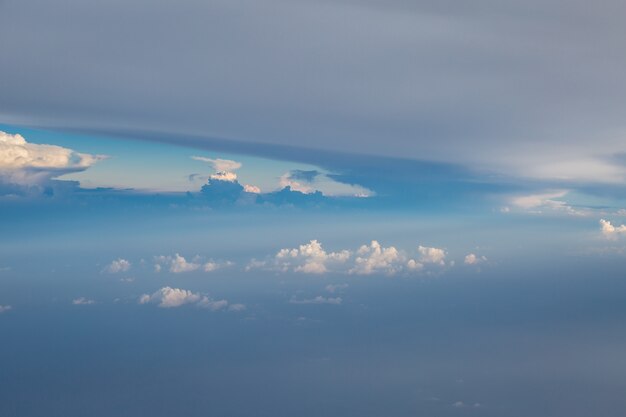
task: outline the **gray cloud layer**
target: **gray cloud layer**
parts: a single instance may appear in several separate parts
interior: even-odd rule
[[[57,2],[8,0],[0,4],[0,41],[2,93],[0,119],[6,122],[108,130],[139,130],[196,134],[258,143],[437,160],[512,171],[518,174],[541,178],[595,179],[614,182],[624,179],[624,168],[607,157],[626,150],[622,138],[625,129],[626,63],[625,3],[616,1],[585,2],[556,0],[452,2],[448,1],[369,1],[365,2],[289,1],[184,1],[156,4],[144,0],[107,2],[64,0]]]

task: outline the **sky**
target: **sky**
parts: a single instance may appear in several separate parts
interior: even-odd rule
[[[143,0],[31,2],[0,1],[0,375],[0,416],[140,416],[495,416],[624,416],[626,285],[626,146],[624,140],[624,5],[619,2],[508,1],[442,2],[296,0],[147,2]]]

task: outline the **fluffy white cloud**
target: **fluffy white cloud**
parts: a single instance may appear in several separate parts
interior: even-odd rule
[[[238,177],[237,176],[234,172],[218,172],[209,176],[210,179],[219,181],[232,182],[236,182]]]
[[[8,183],[22,185],[39,185],[51,179],[67,173],[85,170],[98,161],[107,157],[105,156],[80,153],[73,150],[54,145],[28,143],[23,136],[0,131],[0,180]]]
[[[81,297],[74,299],[72,302],[73,305],[90,305],[95,304],[95,301],[84,297]]]
[[[112,273],[116,273],[125,272],[129,270],[131,266],[131,263],[127,260],[120,258],[119,259],[112,261],[105,269],[107,272]]]
[[[158,307],[165,308],[173,308],[185,305],[193,305],[199,308],[204,308],[213,311],[218,311],[227,309],[230,311],[237,312],[245,310],[245,305],[241,304],[237,304],[229,305],[228,300],[214,300],[204,294],[199,293],[195,293],[189,290],[167,287],[162,288],[151,294],[144,294],[139,297],[138,304],[157,304]]]
[[[279,179],[279,184],[280,188],[290,187],[292,191],[297,191],[306,194],[310,194],[319,191],[326,196],[336,196],[367,197],[375,195],[373,191],[356,184],[349,184],[341,182],[335,180],[325,173],[314,171],[296,171],[284,173]],[[303,173],[314,172],[314,175],[297,175]]]
[[[294,297],[291,298],[289,302],[293,304],[323,304],[340,305],[343,301],[341,297],[328,297],[318,296],[311,299],[298,300]]]
[[[256,194],[260,194],[261,193],[261,189],[257,186],[246,184],[244,186],[244,191],[250,193]]]
[[[484,256],[479,256],[473,253],[469,253],[471,254],[466,255],[464,259],[464,263],[467,265],[473,265],[488,261],[486,260],[488,259]]]
[[[368,245],[363,245],[358,249],[354,267],[348,272],[365,275],[380,272],[391,274],[397,272],[403,259],[399,251],[393,246],[386,248],[381,246],[378,241],[374,240]]]
[[[421,244],[418,248],[418,252],[420,255],[419,262],[423,264],[435,264],[443,266],[445,265],[445,260],[446,254],[445,250],[438,248],[421,246]]]
[[[350,252],[346,250],[328,253],[323,249],[321,244],[316,240],[311,240],[309,243],[299,246],[299,248],[287,249],[282,249],[276,254],[275,259],[276,264],[283,270],[288,270],[292,268],[297,272],[320,274],[327,272],[327,262],[337,262],[342,263],[347,261],[350,256]]]
[[[168,267],[170,272],[175,273],[179,273],[190,272],[199,269],[201,265],[198,263],[192,261],[188,261],[182,256],[177,253],[173,256],[163,256],[163,255],[155,257],[155,272],[160,272],[163,267]]]
[[[213,168],[217,172],[231,172],[241,168],[242,164],[239,162],[231,160],[215,158],[215,159],[199,156],[191,156],[192,159],[200,161],[209,163]]]
[[[614,226],[609,220],[601,219],[599,223],[600,223],[602,232],[604,236],[610,239],[614,239],[618,236],[622,234],[626,233],[626,225],[623,224],[618,226]]]
[[[0,305],[0,314],[8,311],[12,309],[12,306],[10,305]]]

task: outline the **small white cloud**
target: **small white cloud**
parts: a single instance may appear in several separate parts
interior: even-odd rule
[[[614,226],[609,220],[601,219],[600,222],[602,234],[609,239],[615,239],[620,235],[626,233],[626,225],[622,224],[618,226]]]
[[[0,314],[8,311],[12,309],[12,306],[10,305],[0,305]]]
[[[72,304],[75,305],[90,305],[95,304],[95,301],[84,297],[80,297],[73,300],[72,299]]]
[[[131,263],[127,260],[120,258],[119,259],[112,261],[105,269],[107,272],[112,273],[117,273],[124,272],[128,271],[131,267]]]
[[[244,191],[250,193],[259,194],[261,193],[261,189],[257,186],[246,184],[244,186]]]
[[[437,248],[433,247],[426,247],[419,245],[418,248],[418,252],[420,255],[419,262],[423,264],[435,264],[443,266],[445,265],[445,261],[446,253],[444,249]]]
[[[318,296],[311,299],[298,300],[294,297],[291,298],[289,302],[292,304],[324,304],[339,305],[343,302],[341,297],[328,297]]]
[[[419,271],[423,269],[424,268],[424,264],[417,261],[413,259],[410,259],[407,263],[407,268],[412,271]]]
[[[200,268],[201,265],[192,261],[188,261],[182,256],[177,253],[173,256],[163,256],[163,255],[155,257],[155,272],[160,272],[163,266],[168,267],[170,272],[175,273],[181,273],[194,271]]]
[[[479,256],[473,253],[469,253],[471,254],[466,255],[464,259],[464,263],[467,265],[474,265],[488,261],[486,260],[488,259],[484,256]]]
[[[240,303],[236,303],[228,306],[228,310],[234,312],[241,312],[247,309],[245,305]]]
[[[231,172],[241,168],[242,164],[239,162],[231,160],[215,158],[215,159],[199,156],[192,156],[191,158],[195,160],[209,163],[213,168],[217,172]]]
[[[210,179],[220,181],[233,182],[237,181],[237,177],[238,178],[236,174],[232,172],[219,172],[209,176]]]
[[[394,247],[382,247],[378,241],[374,240],[368,245],[363,245],[358,249],[354,267],[348,272],[352,273],[364,275],[372,274],[376,272],[380,272],[388,274],[393,274],[398,271],[402,257],[399,251]]]
[[[173,308],[180,307],[184,305],[193,305],[199,308],[203,308],[212,311],[217,311],[227,309],[230,303],[226,300],[213,300],[207,295],[200,293],[193,292],[189,290],[167,287],[162,288],[151,294],[144,294],[139,297],[138,304],[157,304],[158,307],[165,308]],[[234,308],[228,310],[233,311],[241,311],[243,304],[234,304]]]
[[[327,264],[331,262],[344,263],[350,258],[350,252],[346,250],[335,252],[326,252],[319,241],[312,239],[309,243],[301,245],[297,248],[289,249],[282,249],[275,255],[275,262],[281,269],[286,271],[293,267],[293,271],[314,274],[321,274],[327,272]]]

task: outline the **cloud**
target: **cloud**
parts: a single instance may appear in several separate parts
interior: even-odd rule
[[[301,245],[297,248],[289,249],[282,249],[276,254],[275,259],[276,264],[283,270],[287,270],[291,268],[297,272],[316,274],[321,274],[327,272],[327,262],[336,262],[340,263],[345,262],[350,258],[350,252],[346,250],[328,253],[322,247],[321,243],[316,240],[311,240],[308,244]]]
[[[105,272],[106,271],[113,274],[116,273],[124,272],[128,271],[131,267],[131,263],[129,261],[122,258],[121,258],[114,260],[105,268]]]
[[[329,297],[318,296],[311,299],[305,299],[299,300],[294,297],[290,299],[289,303],[294,304],[323,304],[340,305],[343,301],[341,297],[333,297],[335,298]]]
[[[305,194],[311,194],[317,192],[321,192],[324,196],[337,197],[370,197],[376,193],[362,186],[338,181],[325,173],[315,170],[306,171],[302,170],[292,170],[282,175],[279,179],[279,186],[283,189],[287,187],[293,191]]]
[[[603,219],[599,221],[601,228],[602,234],[609,239],[616,239],[618,236],[626,233],[626,225],[622,224],[618,226],[614,226],[610,221]]]
[[[257,186],[246,184],[244,186],[244,191],[248,193],[259,194],[261,193],[261,189]]]
[[[245,305],[240,303],[235,303],[237,304],[232,304],[228,306],[228,311],[237,312],[245,311],[246,310],[246,306]]]
[[[186,305],[194,305],[199,308],[204,308],[213,311],[225,310],[229,305],[228,300],[214,300],[203,294],[190,291],[185,289],[173,288],[168,286],[162,288],[151,294],[144,294],[139,297],[138,304],[157,304],[158,307],[165,308],[174,308]],[[234,304],[238,306],[230,311],[241,311],[246,308],[241,304]]]
[[[191,156],[192,159],[200,161],[209,163],[213,168],[217,172],[231,172],[236,170],[242,167],[242,163],[236,161],[224,159],[220,159],[218,158],[214,159],[206,157],[198,156]]]
[[[511,205],[520,209],[533,213],[540,214],[546,211],[551,212],[558,212],[576,216],[583,216],[589,214],[588,211],[577,209],[568,204],[567,202],[556,199],[565,197],[569,192],[569,190],[559,190],[542,193],[534,194],[513,197],[510,201]],[[507,213],[511,211],[508,206],[500,210],[504,213]]]
[[[342,290],[348,287],[348,284],[328,284],[325,288],[326,291],[332,294],[340,290]]]
[[[80,153],[70,149],[54,145],[28,143],[21,134],[11,134],[0,130],[0,183],[31,187],[36,186],[43,186],[49,184],[52,179],[68,173],[83,171],[106,157],[102,155],[95,155]]]
[[[177,253],[173,256],[165,256],[163,255],[155,257],[155,272],[160,272],[162,267],[168,267],[170,272],[175,273],[181,273],[194,271],[200,268],[201,265],[198,263],[188,261],[182,256]]]
[[[10,305],[0,305],[0,314],[8,311],[12,309],[12,306]]]
[[[378,241],[374,240],[368,245],[363,245],[358,249],[354,267],[349,272],[362,275],[371,274],[376,272],[380,272],[388,274],[393,274],[399,270],[402,257],[399,251],[393,246],[386,248],[382,247]]]
[[[464,263],[467,265],[474,265],[488,261],[486,260],[488,259],[484,256],[478,256],[473,253],[469,253],[471,254],[466,255],[464,259]]]
[[[418,248],[418,252],[420,255],[419,261],[423,264],[435,264],[443,266],[445,265],[445,261],[446,253],[444,249],[437,248],[433,247],[426,247],[419,245]]]
[[[75,305],[90,305],[95,304],[95,301],[84,297],[80,297],[73,300],[72,299],[72,304]]]

